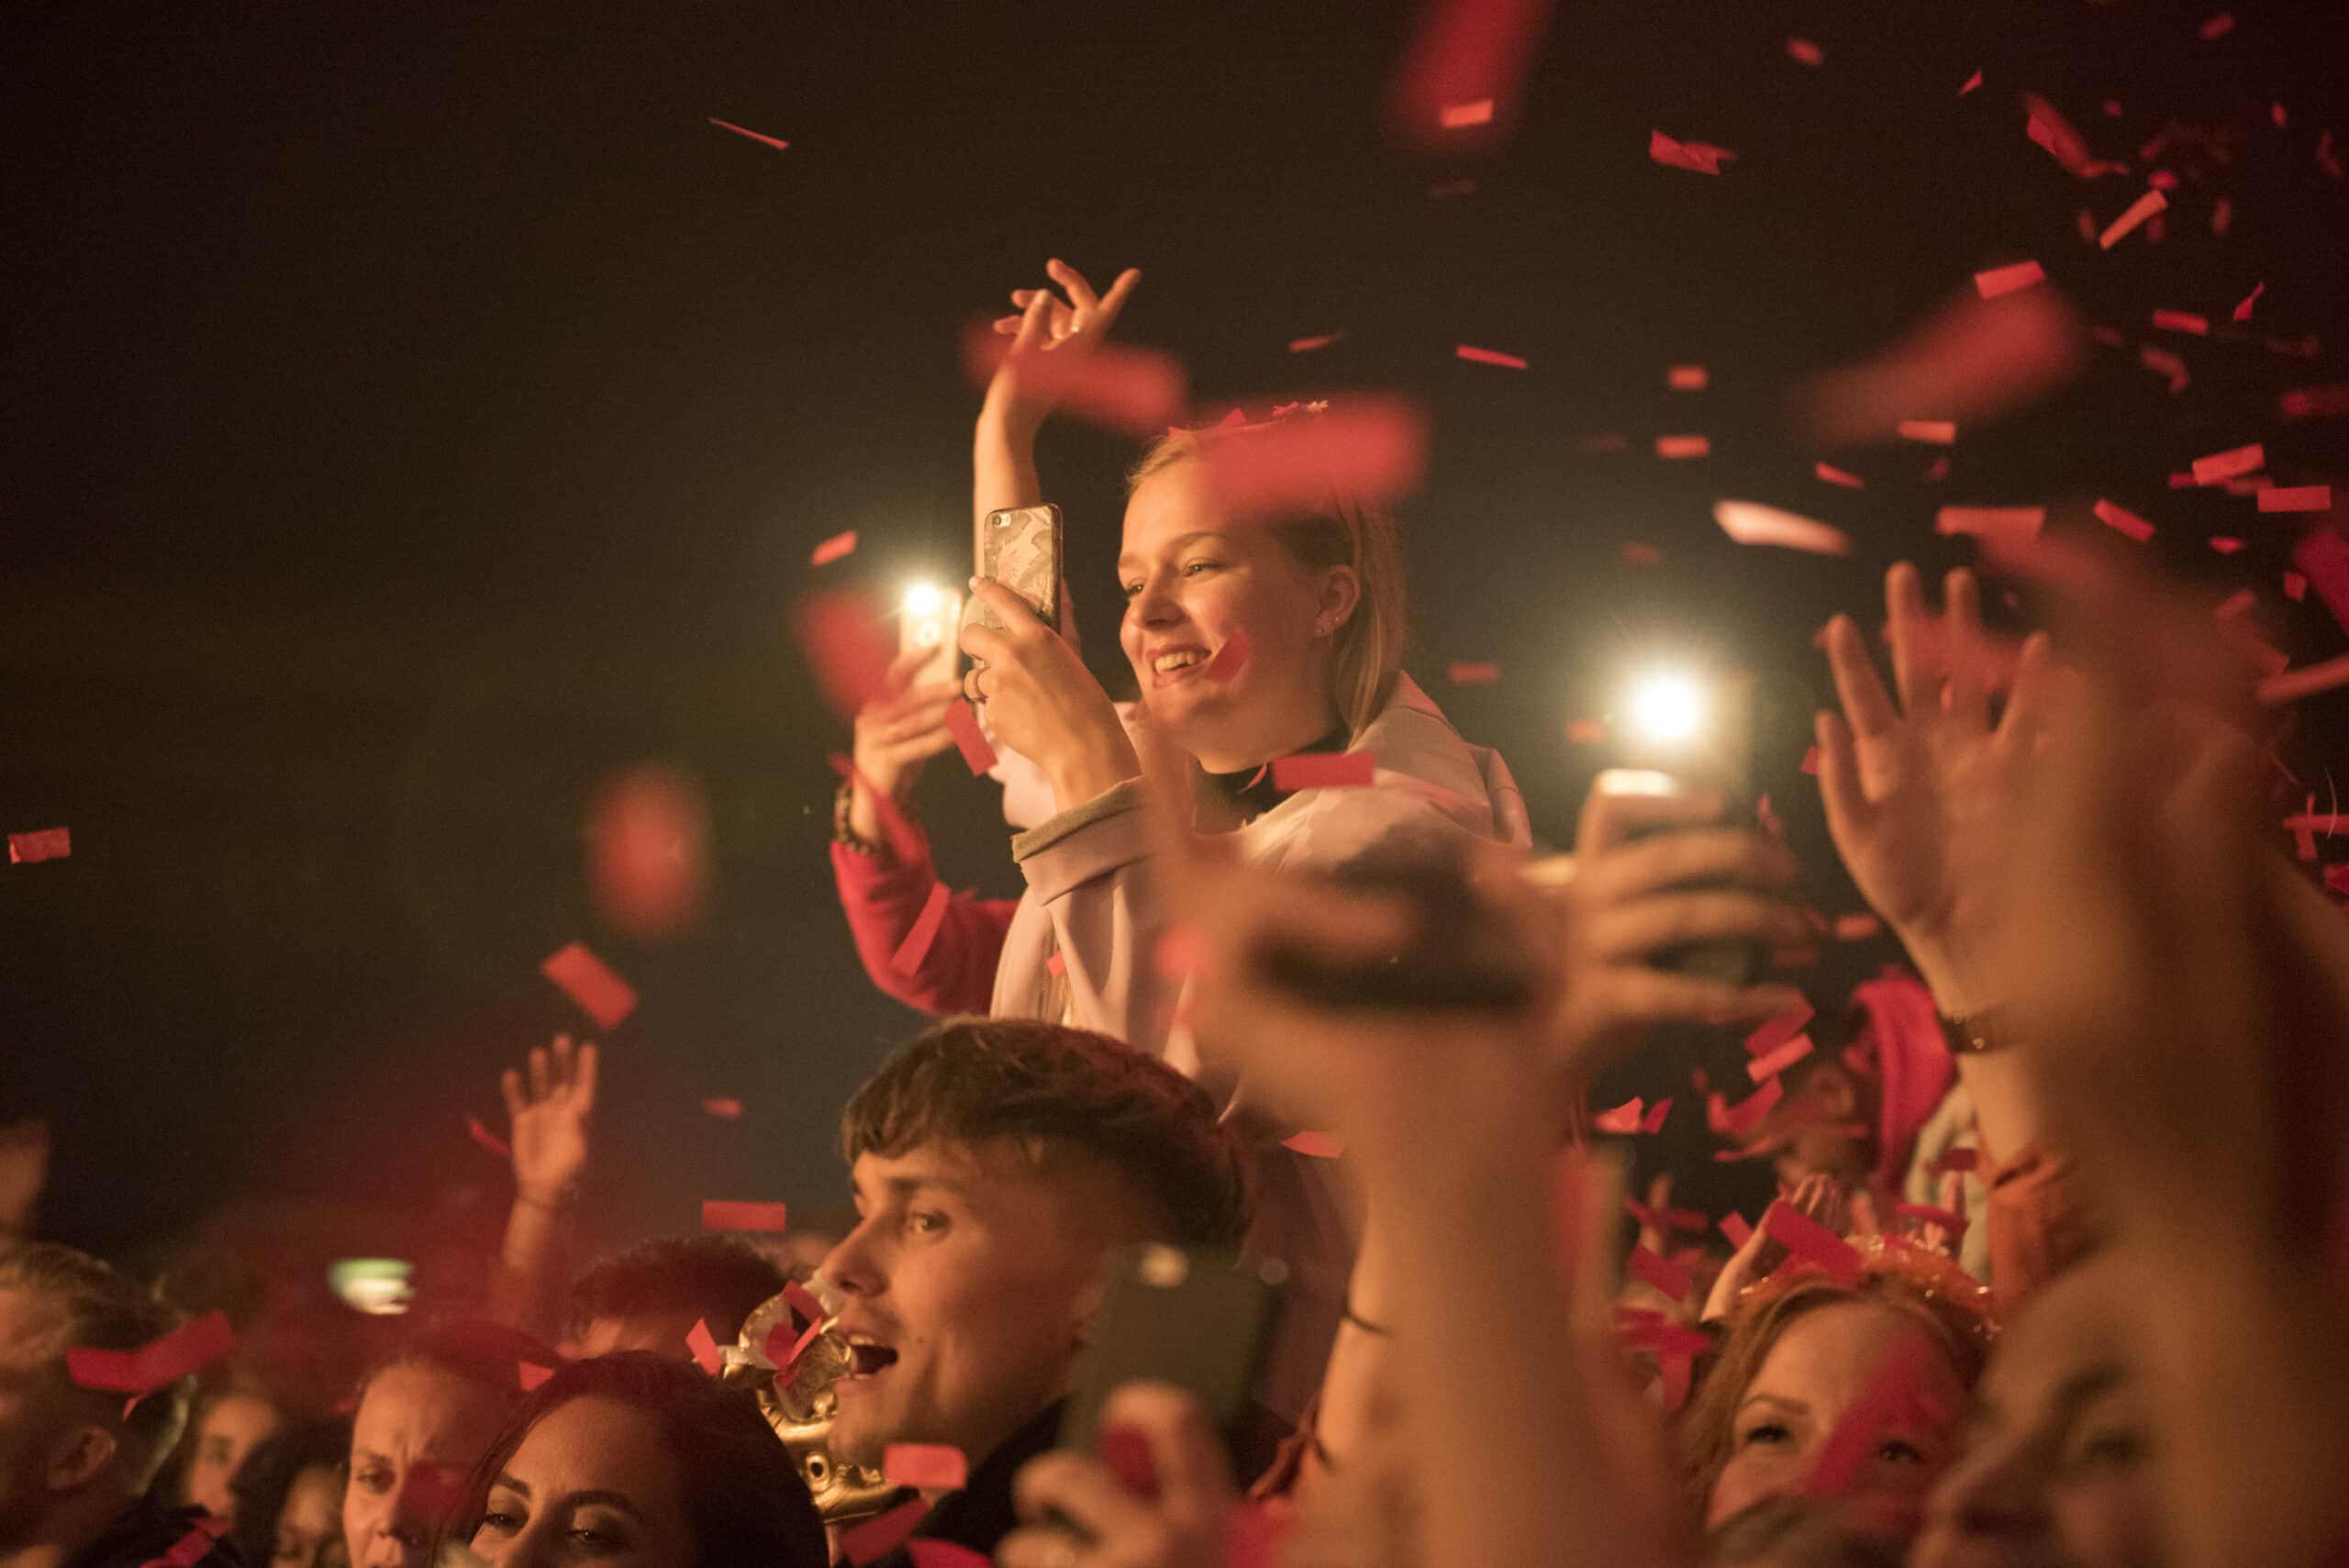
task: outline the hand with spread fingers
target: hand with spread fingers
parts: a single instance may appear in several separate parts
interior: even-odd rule
[[[1046,263],[1047,273],[1061,294],[1050,287],[1013,290],[1010,298],[1019,313],[994,321],[994,331],[1013,339],[1010,350],[991,381],[986,393],[986,414],[999,420],[1015,439],[1030,438],[1053,410],[1052,378],[1026,375],[1032,356],[1049,352],[1076,357],[1092,352],[1106,339],[1141,279],[1140,270],[1129,268],[1119,274],[1106,294],[1097,295],[1082,273],[1056,258]]]
[[[1227,1532],[1239,1503],[1226,1457],[1198,1403],[1185,1391],[1162,1384],[1136,1383],[1115,1389],[1101,1407],[1104,1448],[1116,1444],[1117,1461],[1065,1451],[1048,1452],[1026,1464],[1015,1478],[1015,1499],[1024,1525],[997,1544],[995,1561],[1002,1568],[1219,1568]]]
[[[1961,570],[1948,575],[1944,619],[1932,621],[1917,569],[1904,562],[1887,573],[1886,597],[1897,705],[1875,670],[1859,628],[1841,615],[1827,628],[1827,651],[1843,713],[1821,713],[1816,722],[1822,799],[1833,840],[1861,893],[1907,946],[1945,1013],[1970,1012],[1999,1001],[1982,972],[2006,870],[2004,826],[2045,730],[2053,672],[2047,638],[2036,633],[2023,644],[2004,712],[1991,722],[1990,663],[1981,625],[1979,588],[1972,573]]]
[[[995,581],[975,577],[970,584],[973,599],[990,607],[1003,623],[1002,631],[970,622],[960,633],[960,647],[974,661],[963,682],[964,695],[986,706],[986,717],[1003,744],[1037,762],[1053,789],[1059,810],[1080,805],[1141,773],[1134,748],[1108,696],[1064,636],[1042,621],[1021,596]]]
[[[527,1084],[522,1072],[509,1069],[502,1075],[501,1088],[510,1118],[510,1141],[518,1196],[550,1209],[569,1204],[589,1163],[588,1129],[595,1105],[599,1064],[599,1048],[589,1042],[574,1047],[570,1036],[561,1035],[547,1048],[533,1049],[529,1055]]]

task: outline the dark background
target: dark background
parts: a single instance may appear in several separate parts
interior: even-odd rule
[[[1420,674],[1471,737],[1502,746],[1562,841],[1597,752],[1564,740],[1631,658],[1683,649],[1820,677],[1809,633],[1835,607],[1865,612],[1890,561],[1966,559],[1930,529],[1936,505],[2049,502],[2065,529],[2108,494],[2162,525],[2154,550],[2221,595],[2251,584],[2267,636],[2303,662],[2340,651],[2340,628],[2277,591],[2296,521],[2164,482],[2194,456],[2263,438],[2281,484],[2337,470],[2339,423],[2277,424],[2277,388],[2340,379],[2342,186],[2314,150],[2348,95],[2339,7],[2242,4],[2228,36],[2203,40],[2201,6],[1565,0],[1508,131],[1433,153],[1399,145],[1384,114],[1410,6],[858,4],[16,5],[2,26],[6,351],[0,450],[0,827],[73,828],[71,861],[0,870],[0,1115],[46,1113],[58,1135],[46,1230],[106,1251],[160,1246],[233,1197],[375,1204],[351,1252],[406,1244],[416,1216],[498,1212],[505,1175],[464,1134],[468,1113],[499,1125],[495,1073],[576,1016],[536,968],[560,944],[585,940],[644,995],[608,1045],[592,1216],[603,1240],[692,1228],[702,1196],[835,1200],[837,1107],[913,1019],[863,980],[829,889],[826,752],[846,747],[791,643],[788,607],[810,585],[964,573],[971,389],[956,338],[1057,253],[1103,281],[1127,263],[1147,272],[1121,334],[1183,356],[1204,408],[1386,385],[1424,399],[1436,428],[1431,483],[1407,511]],[[1939,485],[1913,445],[1843,452],[1865,493],[1820,484],[1783,409],[1799,377],[1876,350],[1994,265],[2028,257],[2125,342],[2035,409],[1968,426]],[[615,770],[655,760],[690,773],[709,797],[715,883],[706,918],[677,941],[637,942],[601,926],[584,887],[583,807]],[[1126,442],[1055,428],[1043,452],[1095,665],[1116,679],[1111,576]],[[2134,148],[2173,118],[2232,133],[2232,161],[2185,156],[2165,238],[2100,253],[2073,233],[2078,206],[2110,219],[2143,183]],[[1012,891],[995,798],[948,757],[922,788],[950,878]],[[1843,562],[1729,545],[1708,514],[1727,495],[1833,520],[1860,541]],[[2049,95],[2130,177],[2082,183],[2024,136],[2023,89]],[[2307,703],[2278,756],[2323,802],[2346,710],[2338,695]],[[1856,906],[1826,860],[1812,793],[1776,754],[1780,809],[1831,914]],[[1718,179],[1650,162],[1651,128],[1740,153]],[[2135,361],[2146,339],[2185,354],[2196,382],[2178,398]],[[2221,339],[2148,333],[2154,306],[2210,315]],[[1659,463],[1654,435],[1708,432],[1711,459]],[[1498,662],[1498,685],[1448,689],[1451,659]],[[1459,342],[1527,356],[1526,373],[1457,362]],[[808,550],[850,528],[863,548],[818,573]],[[1664,366],[1708,364],[1710,391],[1666,393]],[[2253,329],[2226,331],[2227,310],[2264,279]],[[779,152],[707,125],[714,115],[791,141]],[[2279,356],[2262,339],[2314,333],[2321,358]],[[1893,955],[1869,945],[1833,955],[1844,975]],[[1292,357],[1289,339],[1344,329],[1334,348]],[[711,1094],[745,1102],[737,1124],[700,1114]],[[1790,33],[1825,50],[1816,70],[1787,57]],[[2221,191],[2238,214],[2223,240],[2208,221]]]

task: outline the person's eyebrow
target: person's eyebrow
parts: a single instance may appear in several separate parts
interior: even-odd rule
[[[2056,1393],[2056,1404],[2068,1410],[2122,1385],[2126,1380],[2126,1370],[2120,1362],[2113,1362],[2096,1364],[2066,1378],[2059,1385]]]
[[[913,1174],[890,1177],[884,1184],[892,1195],[903,1196],[923,1190],[934,1190],[959,1196],[967,1194],[967,1184],[960,1180],[940,1173]]]
[[[1737,1414],[1742,1414],[1749,1407],[1757,1404],[1774,1407],[1796,1414],[1806,1415],[1810,1411],[1807,1402],[1788,1398],[1774,1394],[1765,1392],[1751,1394],[1737,1407]]]
[[[527,1499],[532,1495],[529,1485],[507,1473],[501,1472],[493,1483],[493,1489],[503,1489],[514,1492]]]
[[[640,1519],[642,1516],[638,1507],[625,1493],[609,1489],[591,1489],[566,1495],[563,1500],[567,1507],[575,1507],[599,1505],[612,1507]]]
[[[1221,530],[1207,529],[1194,531],[1177,538],[1163,547],[1162,553],[1174,554],[1203,539],[1220,539],[1227,537]],[[1118,569],[1122,572],[1140,559],[1129,553],[1121,553],[1117,562]]]

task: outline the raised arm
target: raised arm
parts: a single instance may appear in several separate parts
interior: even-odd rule
[[[1065,296],[1048,288],[1014,290],[1010,299],[1020,314],[997,319],[994,329],[1013,339],[1010,350],[990,382],[974,435],[974,561],[979,528],[991,510],[1038,504],[1043,497],[1034,462],[1035,438],[1054,406],[1052,398],[1023,373],[1031,355],[1048,352],[1080,355],[1090,352],[1107,335],[1141,277],[1136,268],[1120,272],[1106,295],[1097,295],[1080,272],[1056,259],[1047,262],[1046,272]]]
[[[600,1051],[593,1042],[578,1046],[566,1034],[529,1054],[526,1072],[509,1069],[502,1075],[501,1087],[508,1112],[516,1194],[496,1266],[490,1279],[486,1314],[493,1320],[554,1340],[563,1336],[563,1298],[569,1284],[578,1190],[589,1162],[589,1129],[596,1095]]]

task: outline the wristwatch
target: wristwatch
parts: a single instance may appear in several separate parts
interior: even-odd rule
[[[2015,1043],[2003,1012],[1998,1009],[1986,1009],[1981,1011],[1956,1015],[1942,1013],[1936,1015],[1945,1041],[1952,1053],[1978,1054],[2004,1049]]]

